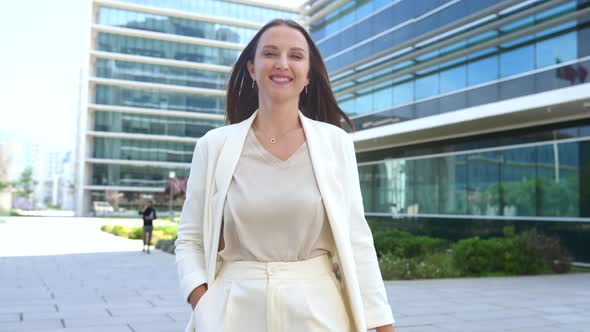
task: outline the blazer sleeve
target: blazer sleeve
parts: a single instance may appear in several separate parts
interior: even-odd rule
[[[197,142],[193,156],[189,177],[187,182],[186,197],[182,210],[180,224],[178,228],[177,237],[175,244],[176,263],[180,281],[181,290],[187,302],[190,294],[196,287],[206,282],[206,273],[204,252],[203,245],[203,238],[204,206],[207,170],[207,149],[203,137]]]
[[[360,286],[367,326],[367,330],[382,326],[395,323],[390,305],[389,306],[386,291],[381,274],[371,231],[365,218],[356,155],[351,137],[347,134],[346,144],[348,160],[347,164],[349,168],[348,175],[349,186],[351,195],[350,200],[350,223],[351,227],[350,238]]]

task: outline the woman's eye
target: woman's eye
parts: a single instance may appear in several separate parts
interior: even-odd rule
[[[295,54],[291,56],[296,59],[301,59],[304,57],[298,54]]]
[[[274,55],[274,53],[268,52],[263,54],[265,55],[263,56],[265,56],[269,57]]]

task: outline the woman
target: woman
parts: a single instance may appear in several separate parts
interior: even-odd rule
[[[305,29],[291,20],[273,20],[262,28],[246,47],[235,64],[228,84],[226,117],[230,125],[212,130],[199,140],[195,149],[176,245],[176,257],[182,291],[194,310],[186,331],[209,332],[292,332],[364,331],[374,328],[379,332],[393,332],[393,319],[378,265],[371,233],[364,216],[354,147],[349,135],[340,128],[342,119],[353,126],[343,111],[337,106],[320,53]]]

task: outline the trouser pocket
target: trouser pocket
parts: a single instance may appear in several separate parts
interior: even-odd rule
[[[232,287],[232,281],[216,280],[201,298],[193,311],[193,319],[196,332],[218,332],[223,331],[223,327],[225,319],[228,300],[230,296]]]

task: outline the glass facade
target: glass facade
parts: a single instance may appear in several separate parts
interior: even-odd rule
[[[186,182],[196,140],[211,130],[224,124],[225,98],[224,93],[231,68],[242,50],[238,47],[247,43],[258,30],[257,26],[278,17],[294,18],[300,14],[294,10],[272,9],[270,5],[213,0],[183,1],[123,0],[111,3],[94,2],[95,9],[92,24],[97,27],[94,31],[91,48],[91,61],[87,118],[85,130],[93,132],[86,136],[84,155],[86,162],[81,178],[88,182],[81,185],[82,207],[77,214],[86,214],[92,211],[93,201],[107,201],[114,206],[115,214],[136,216],[137,210],[146,199],[154,200],[156,207],[169,204],[170,196],[165,190],[170,181]],[[172,201],[176,210],[182,207],[182,199],[177,197]],[[227,42],[219,46],[202,45],[216,42]],[[175,163],[166,168],[163,163]],[[105,187],[100,190],[93,186]]]
[[[588,68],[588,64],[576,63],[576,60],[590,55],[581,53],[578,49],[578,32],[588,26],[579,24],[575,20],[537,32],[530,36],[489,48],[464,56],[460,56],[453,60],[424,69],[405,74],[415,66],[441,56],[462,52],[467,48],[502,37],[526,27],[533,26],[575,11],[575,2],[571,2],[536,15],[536,20],[526,19],[500,28],[498,32],[487,32],[456,44],[444,47],[411,61],[394,64],[380,71],[362,76],[354,81],[365,82],[392,77],[382,84],[346,93],[350,89],[346,77],[340,78],[334,82],[334,88],[341,106],[350,116],[357,116],[367,113],[373,113],[394,108],[401,105],[418,102],[422,100],[499,81],[504,81],[537,70],[565,63],[564,68],[570,66]],[[550,89],[586,82],[586,80],[574,79],[567,75],[555,75],[550,85]],[[539,83],[538,88],[524,89],[521,95],[544,91],[548,88]],[[452,110],[474,105],[470,104],[451,105]],[[399,89],[398,98],[394,97]],[[548,77],[540,77],[544,81]],[[496,100],[505,99],[500,96]],[[441,113],[433,110],[433,114]]]
[[[309,13],[310,17],[328,6],[337,5],[331,12],[311,24],[310,30],[323,55],[339,105],[351,118],[357,131],[384,126],[388,127],[371,132],[388,137],[377,137],[373,146],[362,143],[369,151],[357,153],[365,210],[368,216],[394,227],[412,227],[428,235],[438,235],[455,240],[473,235],[501,233],[501,225],[541,225],[550,233],[559,234],[573,252],[575,259],[590,261],[590,257],[582,244],[590,240],[589,231],[576,238],[573,232],[590,226],[590,192],[584,184],[590,182],[590,126],[582,104],[560,104],[554,100],[546,100],[556,114],[571,112],[582,120],[571,121],[566,117],[543,121],[543,114],[539,114],[539,122],[519,123],[520,129],[497,129],[493,134],[473,134],[495,130],[472,122],[464,132],[459,128],[455,139],[438,138],[436,118],[420,132],[414,131],[412,120],[426,120],[431,116],[458,111],[482,112],[481,106],[515,98],[589,85],[590,51],[587,41],[590,36],[589,2],[585,0],[559,2],[541,1],[524,1],[516,4],[501,0],[461,1],[436,0],[420,1],[401,0],[397,1],[355,0],[342,3],[333,0],[324,2]],[[396,141],[396,132],[403,132],[409,143],[397,142],[394,148],[384,146]]]
[[[195,13],[202,15],[243,20],[244,17],[250,22],[262,23],[277,18],[289,18],[293,19],[297,17],[298,13],[290,11],[284,11],[270,8],[241,4],[237,2],[230,2],[215,0],[195,0],[189,1],[167,0],[125,0],[125,2],[141,5]]]
[[[175,172],[176,177],[181,178],[187,177],[189,172],[189,168],[168,168],[149,166],[149,164],[145,166],[111,165],[113,164],[92,164],[92,180],[91,185],[108,186],[113,186],[150,187],[163,190],[168,181],[170,171]]]
[[[192,87],[212,89],[224,89],[228,77],[228,73],[224,73],[159,65],[153,64],[139,63],[106,59],[98,59],[96,65],[96,76],[101,78],[136,81],[141,82],[165,84]]]
[[[102,84],[96,84],[96,104],[132,107],[145,108],[159,110],[170,110],[201,113],[212,113],[223,114],[225,102],[224,97],[207,95],[172,92],[155,89],[135,88],[130,88],[114,86],[109,86]]]
[[[257,30],[255,29],[208,22],[203,22],[173,17],[143,13],[113,8],[101,8],[99,14],[99,24],[109,26],[121,27],[185,36],[223,41],[238,43],[246,43],[253,37]]]
[[[135,114],[95,111],[95,122],[94,131],[126,133],[186,137],[192,137],[197,138],[202,136],[208,131],[219,126],[223,125],[223,121],[214,120],[194,119],[178,117],[169,117],[140,114]]]
[[[220,48],[208,46],[197,45],[168,41],[143,38],[100,32],[98,35],[98,41],[97,50],[100,51],[150,57],[193,62],[230,66],[234,64],[240,52],[233,49]]]
[[[170,142],[161,141],[157,142],[141,140],[109,138],[96,137],[93,142],[93,158],[104,159],[127,160],[155,161],[160,162],[175,162],[190,163],[192,159],[192,155],[194,151],[194,144]]]

